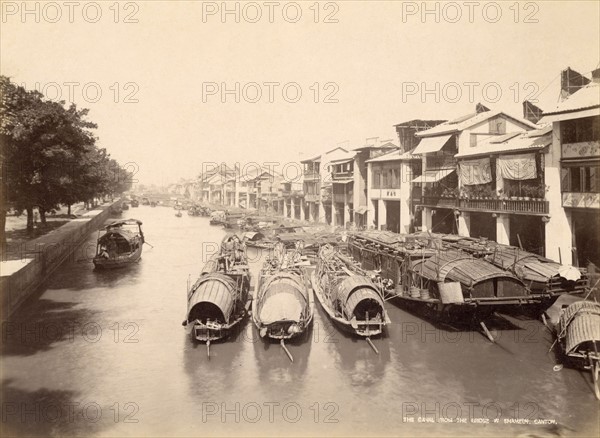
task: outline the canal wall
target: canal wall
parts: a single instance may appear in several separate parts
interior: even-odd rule
[[[14,247],[8,246],[0,266],[0,292],[2,296],[1,318],[4,322],[28,298],[33,295],[48,278],[77,248],[91,232],[99,229],[110,216],[112,206],[123,201],[116,201],[112,203],[107,203],[90,211],[43,236]],[[86,254],[91,263],[92,254]]]

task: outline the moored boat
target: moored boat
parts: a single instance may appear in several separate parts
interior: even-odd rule
[[[139,201],[137,199],[133,199],[131,202],[131,207],[134,208],[138,207],[139,205]]]
[[[377,280],[372,279],[368,272],[361,269],[351,260],[344,256],[329,245],[325,245],[320,249],[317,268],[311,277],[311,283],[318,300],[330,319],[336,323],[340,329],[352,334],[365,337],[373,349],[378,352],[370,338],[372,336],[382,335],[385,327],[390,321],[384,306],[383,294]]]
[[[494,265],[513,274],[522,281],[535,294],[539,295],[542,306],[547,308],[554,303],[559,296],[567,294],[572,295],[582,294],[589,290],[590,280],[586,269],[563,264],[524,250],[518,247],[502,244],[483,238],[476,238],[451,235],[436,234],[435,237],[441,239],[443,247],[460,249],[471,254],[476,257],[484,259]]]
[[[557,341],[569,364],[575,367],[591,371],[595,395],[599,401],[600,399],[600,303],[584,300],[575,302],[562,309],[556,329]]]
[[[226,212],[221,210],[219,210],[211,212],[209,221],[210,225],[222,225],[226,223],[227,217]]]
[[[310,263],[306,257],[302,255],[302,247],[300,243],[294,250],[286,250],[281,243],[275,248],[273,256],[265,261],[259,275],[258,284],[253,294],[252,307],[252,319],[262,338],[266,337],[279,340],[282,347],[293,363],[293,357],[285,345],[284,341],[297,337],[306,332],[313,320],[314,304],[313,292],[308,283],[307,274],[307,268],[310,268]]]
[[[547,295],[542,291],[533,289],[516,275],[466,251],[445,245],[440,236],[430,235],[402,235],[386,232],[369,231],[351,234],[349,241],[349,248],[362,262],[363,268],[380,270],[383,281],[385,294],[399,304],[424,313],[431,314],[436,318],[460,317],[457,322],[477,323],[484,333],[491,341],[495,341],[484,322],[493,313],[517,309],[537,309]]]
[[[138,262],[141,257],[144,240],[144,235],[141,228],[142,222],[136,219],[128,219],[111,223],[98,232],[105,231],[97,238],[97,243],[96,254],[93,261],[95,267],[104,269],[124,267]]]
[[[249,291],[251,278],[244,246],[238,237],[234,235],[228,235],[222,242],[219,254],[212,257],[206,264],[196,282],[188,288],[187,299],[187,316],[183,323],[188,330],[193,340],[206,343],[208,354],[210,358],[210,345],[212,341],[223,339],[230,335],[233,330],[246,316],[249,308]]]

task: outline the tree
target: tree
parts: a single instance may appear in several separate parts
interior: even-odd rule
[[[88,202],[98,196],[119,194],[131,187],[131,177],[106,151],[95,146],[96,138],[91,131],[98,126],[87,119],[88,109],[79,110],[73,103],[66,109],[64,103],[45,100],[43,95],[36,91],[29,91],[12,83],[9,78],[0,75],[0,157],[1,161],[0,190],[2,205],[0,220],[3,242],[5,238],[5,225],[7,208],[11,206],[19,210],[27,210],[27,230],[33,230],[33,208],[38,207],[43,225],[46,212],[62,204],[70,205],[80,201]]]

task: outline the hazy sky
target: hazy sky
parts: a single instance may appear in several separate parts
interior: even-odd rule
[[[585,74],[598,67],[600,48],[599,2],[479,2],[427,3],[430,13],[423,16],[423,2],[302,2],[227,3],[230,10],[239,9],[239,24],[235,12],[222,16],[221,2],[31,2],[23,9],[23,2],[2,1],[1,45],[1,73],[31,89],[38,85],[51,98],[59,95],[91,110],[89,118],[98,123],[99,144],[121,162],[136,162],[139,182],[164,184],[195,176],[206,162],[281,162],[310,157],[347,140],[352,148],[362,145],[366,137],[396,138],[393,124],[416,118],[452,118],[472,111],[477,102],[521,116],[521,101],[529,95],[541,92],[544,102],[557,101],[559,72],[568,66]],[[235,102],[235,83],[239,83],[239,102]],[[222,84],[233,93],[222,95]],[[298,88],[303,95],[294,103]],[[422,96],[424,87],[432,92]]]

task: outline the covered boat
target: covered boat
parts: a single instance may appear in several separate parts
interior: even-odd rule
[[[458,250],[447,250],[438,252],[426,259],[413,260],[410,268],[416,276],[415,280],[420,283],[420,289],[427,291],[431,300],[437,300],[443,304],[495,306],[510,304],[524,304],[528,302],[530,295],[524,284],[520,280],[510,273],[500,269],[484,260],[475,258],[469,254]],[[422,298],[421,292],[418,298]]]
[[[243,320],[247,313],[249,306],[248,296],[250,287],[250,273],[245,252],[245,248],[238,236],[226,236],[221,245],[220,252],[209,260],[194,285],[188,288],[187,301],[187,318],[182,324],[188,329],[192,339],[206,343],[210,355],[210,341],[222,339],[231,334],[233,328]]]
[[[486,325],[484,320],[497,311],[514,309],[515,307],[537,309],[547,295],[541,291],[532,289],[520,278],[507,269],[503,269],[476,255],[447,244],[439,235],[402,235],[386,232],[369,231],[352,234],[349,239],[350,252],[362,261],[362,267],[379,271],[383,281],[385,293],[397,303],[414,310],[432,313],[437,318],[459,316],[465,318],[457,322],[478,322],[485,335],[492,341],[494,340]]]
[[[563,352],[571,363],[576,366],[591,371],[593,384],[596,397],[600,400],[600,386],[599,382],[600,374],[600,303],[589,301],[578,301],[562,309],[557,327],[557,340],[561,347]]]
[[[377,353],[377,350],[370,340],[371,336],[382,335],[385,325],[391,322],[390,321],[385,310],[383,296],[380,282],[366,271],[360,268],[352,261],[330,246],[326,245],[320,249],[317,267],[311,278],[312,285],[319,302],[330,318],[344,331],[364,337]]]
[[[117,268],[136,263],[140,260],[144,241],[144,235],[141,228],[142,222],[136,219],[128,219],[111,223],[102,230],[99,230],[99,236],[97,240],[96,254],[93,260],[95,268]],[[103,230],[104,234],[100,234]]]
[[[444,247],[460,249],[485,260],[504,270],[510,272],[523,281],[534,294],[539,294],[545,306],[549,306],[555,302],[558,297],[565,294],[576,295],[584,293],[589,290],[590,280],[586,269],[565,265],[537,254],[526,251],[518,247],[502,244],[483,238],[478,238],[438,234],[434,237],[441,239]]]
[[[281,243],[275,248],[274,256],[266,260],[259,274],[258,285],[253,294],[252,309],[252,319],[259,332],[260,336],[280,340],[281,345],[292,362],[293,358],[283,341],[304,334],[313,321],[314,303],[313,291],[308,284],[306,269],[310,267],[310,263],[306,257],[302,255],[302,248],[300,244],[293,250],[286,251]]]
[[[227,218],[226,212],[221,210],[217,210],[210,213],[210,218],[209,223],[212,225],[222,225],[226,222]]]

